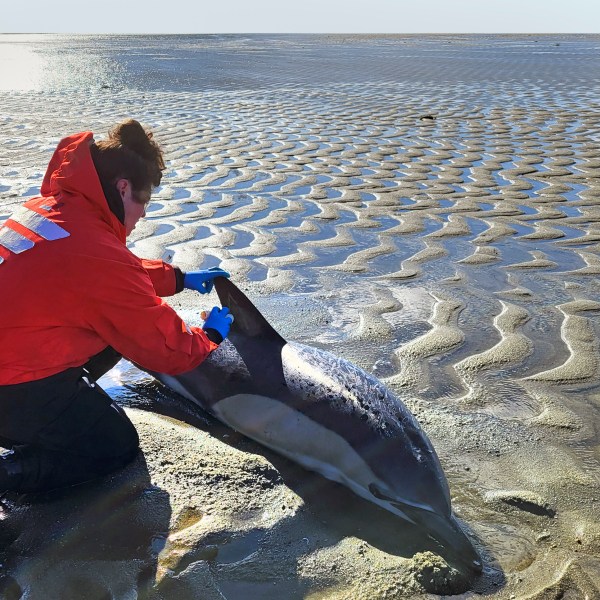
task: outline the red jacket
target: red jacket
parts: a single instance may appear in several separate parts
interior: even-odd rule
[[[135,256],[125,245],[125,228],[109,208],[90,154],[92,132],[84,132],[62,139],[51,160],[41,188],[41,196],[29,200],[12,215],[0,229],[0,386],[37,380],[86,363],[88,359],[109,345],[129,359],[145,368],[169,374],[184,372],[199,365],[216,346],[199,328],[190,328],[160,297],[176,293],[175,269],[161,261],[145,261]]]

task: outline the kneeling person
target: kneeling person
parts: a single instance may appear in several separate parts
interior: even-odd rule
[[[137,121],[129,120],[114,126],[106,140],[95,142],[90,131],[65,137],[54,152],[41,187],[41,196],[26,201],[0,228],[0,287],[3,297],[0,319],[0,446],[10,450],[0,455],[0,491],[40,491],[78,483],[106,474],[129,463],[140,450],[137,432],[123,410],[94,382],[123,356],[145,368],[174,375],[195,368],[227,337],[232,317],[226,308],[214,308],[202,328],[189,327],[161,297],[173,295],[187,288],[208,294],[216,277],[230,275],[219,268],[186,273],[160,260],[141,260],[126,247],[126,239],[143,216],[153,188],[159,185],[165,166],[161,147]]]

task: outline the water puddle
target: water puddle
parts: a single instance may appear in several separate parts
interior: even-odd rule
[[[550,186],[547,184],[534,179],[522,177],[523,181],[532,185],[531,189],[523,190],[527,195],[534,198],[539,197],[539,192]]]
[[[289,175],[283,182],[276,184],[267,185],[261,189],[261,193],[280,192],[283,187],[291,184],[301,179],[301,176],[295,175]]]
[[[252,259],[251,264],[252,265],[250,270],[246,276],[249,281],[254,282],[258,282],[267,280],[268,271],[267,267],[253,260]]]
[[[400,203],[405,206],[409,206],[417,204],[417,201],[412,199],[408,197],[401,197],[402,198],[399,198]]]
[[[202,171],[201,173],[198,173],[191,176],[188,181],[199,181],[206,177],[212,173],[216,173],[217,169],[216,167],[210,166]]]
[[[232,186],[226,185],[230,182],[243,175],[242,171],[238,169],[233,169],[225,176],[217,179],[205,185],[211,188],[223,188],[227,190],[237,190],[246,189],[258,182],[273,178],[270,174],[262,172],[255,173],[253,177],[244,181],[240,181]]]
[[[239,230],[235,225],[230,229],[235,232],[235,236],[234,243],[227,248],[233,251],[237,249],[247,249],[256,238],[256,237],[253,233],[243,230]]]
[[[175,226],[167,224],[161,224],[156,230],[154,234],[154,237],[161,236],[166,234],[174,230]]]
[[[332,239],[337,235],[338,231],[348,224],[356,221],[356,215],[350,211],[342,211],[339,218],[333,221],[316,220],[312,222],[318,227],[318,231],[309,234],[298,230],[291,230],[279,231],[278,233],[276,250],[269,255],[271,257],[279,257],[291,255],[296,252],[300,243]],[[314,253],[319,257],[323,252],[328,253],[329,249],[321,246],[315,246],[308,244],[307,249]],[[353,238],[358,230],[352,228],[350,231]],[[325,266],[318,258],[315,266]]]
[[[560,204],[556,204],[553,208],[562,212],[568,217],[577,217],[581,216],[581,209],[577,207],[573,207],[566,205]]]
[[[262,541],[265,536],[265,532],[261,530],[254,530],[246,533],[235,534],[219,547],[217,559],[218,564],[222,564],[235,563],[245,559],[258,550]]]
[[[588,186],[580,184],[567,183],[571,188],[571,190],[567,192],[562,192],[562,196],[568,200],[566,201],[576,201],[581,199],[579,195],[584,190],[588,189]]]
[[[562,231],[565,235],[565,237],[558,240],[559,242],[563,240],[577,240],[578,238],[582,238],[578,244],[569,244],[570,248],[582,247],[588,245],[598,243],[595,241],[586,241],[586,232],[582,230],[577,228],[558,224],[560,225],[554,225],[554,228]]]
[[[517,205],[516,208],[518,208],[523,214],[527,215],[531,215],[538,214],[539,211],[535,208],[530,206],[524,205]]]
[[[521,236],[527,235],[534,232],[535,228],[531,226],[523,225],[519,223],[512,222],[510,225],[511,228],[517,230],[515,235],[517,238]]]
[[[180,200],[188,198],[191,196],[191,192],[189,189],[183,188],[174,188],[174,191],[172,199],[175,200]]]
[[[299,227],[308,218],[320,214],[321,210],[320,206],[316,203],[300,199],[295,200],[291,200],[291,205],[295,206],[299,205],[303,206],[303,210],[290,212],[286,217],[284,222],[275,224],[269,226],[269,230],[276,230],[280,228],[295,227]]]

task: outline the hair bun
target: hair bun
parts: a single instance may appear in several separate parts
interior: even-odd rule
[[[162,149],[154,139],[151,131],[145,130],[139,122],[133,119],[127,119],[113,127],[109,132],[107,140],[101,140],[95,144],[98,150],[93,157],[95,166],[101,181],[113,183],[118,179],[123,178],[130,180],[136,191],[144,190],[159,186],[162,176],[162,172],[165,168]]]
[[[155,154],[154,143],[151,141],[152,133],[145,130],[139,122],[133,119],[128,119],[115,126],[109,133],[109,137],[120,143],[123,147],[127,148],[146,159],[152,158]]]

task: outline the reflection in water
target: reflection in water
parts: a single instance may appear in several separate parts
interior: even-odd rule
[[[41,89],[41,84],[44,74],[44,60],[41,54],[35,52],[29,47],[25,45],[16,43],[12,43],[5,41],[11,39],[11,36],[0,36],[0,90],[9,90],[28,91]]]
[[[114,48],[110,45],[101,46],[96,36],[32,35],[0,35],[0,90],[7,91],[71,90],[76,89],[85,90],[114,89],[122,86],[126,71],[126,55],[125,48]]]

